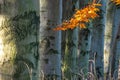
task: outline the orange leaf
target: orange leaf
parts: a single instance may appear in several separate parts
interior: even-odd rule
[[[61,24],[62,25],[58,27],[53,30],[61,30],[74,29],[76,27],[80,26],[80,28],[87,28],[85,27],[85,23],[86,23],[90,21],[90,19],[93,19],[99,16],[97,15],[99,14],[95,13],[99,11],[99,9],[95,7],[100,6],[101,6],[101,4],[97,4],[93,3],[94,4],[90,4],[84,8],[80,10],[77,10],[76,12],[70,20],[66,21],[65,21]]]

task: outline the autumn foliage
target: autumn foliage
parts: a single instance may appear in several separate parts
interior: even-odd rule
[[[80,10],[76,10],[75,14],[73,16],[70,20],[64,21],[62,24],[57,26],[54,30],[61,30],[74,29],[75,27],[86,28],[85,24],[89,22],[91,20],[89,19],[94,19],[99,16],[97,13],[99,10],[97,7],[102,5],[101,4],[97,4],[93,3],[91,4],[90,4],[82,9]]]
[[[113,2],[117,5],[120,5],[120,0],[110,0]]]

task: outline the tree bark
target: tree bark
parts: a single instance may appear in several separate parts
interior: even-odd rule
[[[119,13],[120,15],[120,9],[118,8],[117,10],[117,7],[115,12],[114,16],[115,14],[114,21],[113,32],[112,36],[113,34],[112,40],[113,44],[112,49],[112,57],[111,68],[111,72],[110,72],[112,77],[117,77],[113,74],[111,73],[116,73],[117,71],[116,70],[118,69],[119,63],[118,64],[119,60],[119,55],[118,51],[120,51],[116,48],[120,45],[116,44],[119,43],[119,39],[120,29],[120,22],[119,17],[120,19]]]
[[[113,25],[113,20],[114,14],[115,6],[113,6],[114,4],[110,2],[112,1],[108,0],[107,0],[106,7],[107,5],[106,10],[106,18],[105,31],[104,36],[105,34],[104,39],[104,78],[105,80],[110,78],[111,76],[109,73],[110,68],[111,56],[112,52],[111,54],[112,41],[112,37]]]
[[[30,80],[33,78],[35,79],[36,74],[35,72],[33,77],[32,73],[34,73],[31,71],[36,71],[37,67],[37,55],[38,57],[37,50],[37,28],[39,24],[39,16],[37,15],[38,13],[37,11],[39,10],[38,7],[37,1],[31,0],[10,0],[1,0],[0,3],[0,9],[1,7],[0,16],[0,37],[0,47],[1,45],[0,54],[0,80],[8,80],[12,79],[23,80],[29,79]]]
[[[78,62],[77,60],[78,64],[78,69],[80,74],[82,74],[82,77],[78,78],[81,80],[84,78],[85,79],[87,79],[89,64],[89,55],[90,51],[91,47],[90,49],[91,45],[91,36],[92,38],[91,29],[89,29],[93,27],[92,22],[92,20],[90,23],[86,24],[87,28],[88,29],[81,29],[79,32],[79,43],[78,50],[79,48],[78,58]],[[88,5],[89,1],[87,0],[84,1],[80,0],[80,5],[79,5],[81,9]]]
[[[104,36],[105,22],[105,18],[106,8],[105,10],[106,6],[105,8],[106,4],[106,0],[101,0],[100,4],[103,4],[101,5],[103,6],[99,7],[100,11],[98,14],[99,14],[99,17],[94,20],[93,21],[92,37],[91,52],[92,59],[94,59],[93,57],[95,57],[95,61],[94,67],[96,68],[96,73],[93,73],[97,75],[98,79],[103,80],[104,76],[104,74],[103,69],[104,71],[103,66],[103,57],[104,43]]]
[[[78,42],[81,42],[79,43],[81,45],[79,47],[80,48],[79,59],[78,62],[80,63],[78,65],[79,66],[79,72],[83,75],[84,78],[87,78],[87,74],[88,74],[88,67],[89,67],[89,53],[90,53],[90,46],[91,46],[91,33],[89,29],[84,29],[84,30],[81,30],[79,34],[81,34],[82,36],[79,36],[80,39],[79,40],[82,40]],[[81,73],[81,71],[83,72]],[[80,80],[82,80],[82,78]],[[84,35],[84,36],[83,35]]]
[[[65,40],[66,40],[65,44],[66,42],[65,47],[65,52],[63,60],[63,65],[62,69],[63,73],[63,79],[68,80],[76,80],[76,75],[75,75],[77,67],[76,65],[77,51],[78,36],[78,28],[71,30],[67,30],[66,33],[66,37]],[[66,19],[71,18],[72,14],[73,15],[75,8],[78,8],[77,4],[78,2],[77,1],[79,0],[72,0],[65,3],[67,4],[66,7],[63,7],[65,12],[64,11],[65,14],[63,15],[67,15],[63,18]],[[68,9],[66,9],[67,6]]]
[[[62,0],[40,0],[40,20],[39,37],[39,56],[40,54],[39,67],[40,79],[45,80],[43,79],[49,80],[47,79],[55,80],[53,79],[57,80],[61,80],[61,31],[53,31],[53,27],[54,28],[59,24],[61,23],[62,17]]]

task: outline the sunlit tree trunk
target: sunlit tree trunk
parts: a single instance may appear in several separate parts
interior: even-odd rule
[[[39,53],[40,57],[39,66],[40,79],[38,80],[45,80],[43,79],[50,80],[61,80],[61,31],[54,31],[53,28],[54,28],[59,24],[61,23],[62,17],[61,18],[62,10],[62,0],[40,0],[40,20],[39,37]]]
[[[106,7],[106,18],[105,31],[104,36],[105,34],[104,39],[104,78],[105,80],[110,78],[111,76],[110,74],[109,76],[109,72],[111,65],[110,67],[111,57],[112,52],[111,54],[112,48],[111,49],[112,45],[112,38],[113,24],[114,14],[115,6],[113,6],[114,4],[110,2],[112,1],[108,0],[107,0]]]
[[[93,24],[92,37],[91,52],[92,57],[95,57],[93,58],[92,59],[96,58],[95,59],[95,63],[94,66],[96,69],[96,73],[94,73],[94,75],[97,74],[97,76],[99,80],[103,80],[104,73],[103,72],[104,68],[103,70],[103,57],[104,43],[104,35],[105,21],[105,16],[106,8],[105,10],[106,6],[105,8],[106,4],[106,0],[101,0],[100,4],[102,4],[102,5],[100,8],[99,6],[100,12],[98,13],[99,15],[100,16],[93,21],[94,26]]]
[[[35,80],[36,73],[34,73],[35,76],[32,75],[32,71],[36,71],[37,67],[37,46],[36,42],[37,40],[37,36],[36,31],[37,33],[37,27],[39,23],[39,18],[37,15],[37,11],[40,10],[36,8],[38,7],[37,1],[31,0],[1,0],[0,3],[0,80],[31,80],[33,77]]]

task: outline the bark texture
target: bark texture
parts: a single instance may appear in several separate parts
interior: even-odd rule
[[[104,73],[103,72],[104,68],[103,70],[104,66],[103,68],[103,57],[104,43],[104,33],[105,25],[105,21],[106,7],[105,8],[106,4],[106,0],[101,0],[100,4],[102,4],[102,5],[100,8],[99,6],[100,12],[98,13],[100,17],[99,17],[94,20],[93,21],[92,36],[91,52],[91,56],[90,56],[93,61],[95,57],[95,61],[94,66],[96,69],[95,68],[96,72],[96,73],[93,74],[97,74],[98,79],[102,79],[103,80]]]
[[[64,59],[63,57],[63,65],[62,69],[63,75],[63,79],[68,80],[75,80],[76,79],[76,75],[75,75],[77,67],[76,65],[77,51],[78,36],[78,28],[77,28],[73,30],[67,30],[65,34],[66,34],[65,39],[65,51],[63,55]],[[66,18],[67,20],[71,18],[75,10],[75,8],[78,8],[78,3],[77,5],[78,1],[79,0],[73,0],[69,1],[65,2],[67,1],[63,1],[66,3],[63,3],[63,8],[66,8],[64,9],[63,9],[63,13],[64,13],[63,17],[64,21]]]
[[[39,10],[36,6],[38,2],[33,0],[1,0],[0,3],[0,9],[1,7],[0,16],[0,37],[0,52],[1,50],[0,57],[0,80],[11,80],[9,79],[18,80],[24,80],[28,79],[31,80],[33,77],[35,80],[36,73],[34,73],[34,76],[32,75],[35,70],[36,72],[37,66],[37,56],[38,58],[37,49],[37,30],[39,23],[39,18],[37,10]]]
[[[113,23],[113,18],[114,20],[113,16],[114,18],[114,13],[115,7],[113,3],[112,4],[110,0],[107,0],[106,7],[107,5],[106,10],[106,18],[105,31],[104,36],[105,34],[104,39],[104,79],[109,79],[110,77],[109,72],[110,68],[111,56],[112,52],[111,54],[112,47],[111,49],[112,45],[112,37]]]
[[[110,72],[112,77],[117,77],[115,75],[117,72],[118,67],[119,63],[119,52],[118,54],[119,50],[117,48],[120,46],[118,45],[119,41],[120,29],[120,22],[119,17],[120,19],[119,13],[120,15],[120,9],[116,7],[115,13],[114,16],[115,14],[114,21],[113,29],[113,33],[112,36],[113,34],[112,41],[113,44],[112,49],[112,57],[111,68],[111,72]],[[112,74],[113,73],[115,74]]]
[[[54,28],[59,24],[61,23],[62,17],[62,0],[40,0],[40,20],[39,37],[39,53],[40,57],[39,64],[40,79],[53,80],[53,79],[57,80],[61,80],[61,31],[53,31],[53,27]]]
[[[87,79],[89,64],[89,56],[91,44],[91,37],[92,37],[91,33],[91,29],[89,29],[93,27],[92,22],[92,20],[90,23],[86,24],[87,28],[88,29],[81,29],[79,32],[79,42],[78,47],[79,51],[78,56],[78,70],[81,75],[82,73],[82,76],[78,79],[82,80],[83,79]],[[87,4],[91,1],[86,0],[84,1],[80,0],[80,6],[79,4],[81,10],[83,8],[87,5],[89,5]]]

